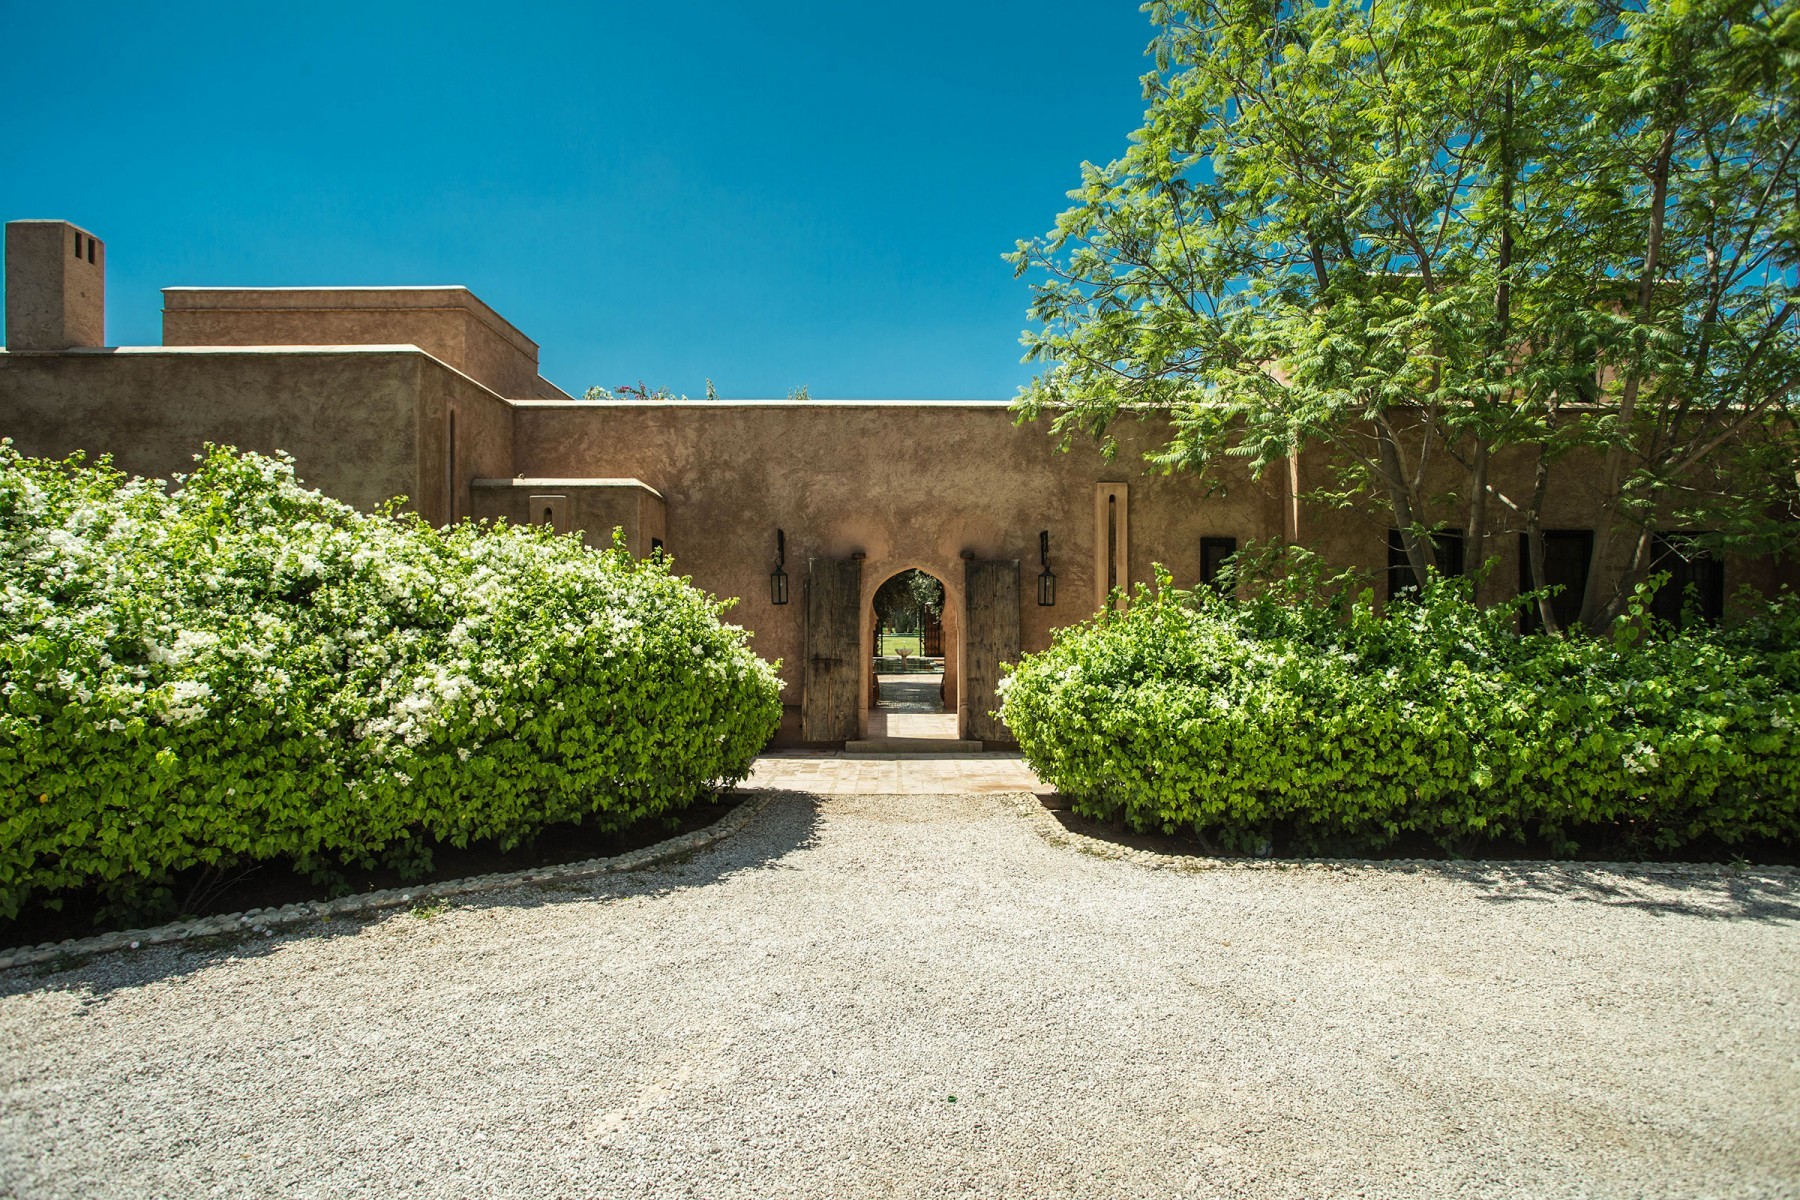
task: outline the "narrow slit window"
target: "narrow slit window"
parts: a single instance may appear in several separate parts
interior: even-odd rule
[[[82,235],[78,232],[74,234],[74,256],[78,261],[82,256]]]
[[[1109,593],[1118,586],[1117,553],[1118,539],[1117,516],[1117,496],[1108,496],[1107,534],[1107,589]]]
[[[88,262],[92,264],[96,262],[96,246],[95,239],[91,238],[87,239],[86,257]]]
[[[1103,481],[1096,484],[1094,493],[1092,558],[1094,573],[1092,577],[1096,611],[1112,606],[1123,609],[1127,602],[1125,594],[1131,586],[1131,572],[1129,548],[1129,484]]]
[[[447,423],[446,472],[445,476],[447,524],[454,524],[457,516],[456,491],[457,471],[457,442],[456,413],[453,409],[448,412]]]

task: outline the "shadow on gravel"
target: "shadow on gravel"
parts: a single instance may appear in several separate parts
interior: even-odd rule
[[[247,933],[204,937],[146,948],[67,957],[0,972],[0,997],[47,991],[86,992],[88,1007],[103,1001],[109,993],[195,974],[221,962],[260,958],[309,942],[355,934],[382,922],[427,920],[446,910],[528,909],[572,903],[658,897],[710,886],[744,871],[793,869],[784,859],[817,843],[819,800],[806,793],[776,792],[766,808],[740,831],[684,857],[628,871],[583,879],[523,883],[511,888],[425,902],[413,908],[391,908],[277,929],[269,936]]]
[[[1115,845],[1205,863],[1238,863],[1344,865],[1363,871],[1436,876],[1475,888],[1479,899],[1496,904],[1578,902],[1636,909],[1658,915],[1764,922],[1800,922],[1800,878],[1787,871],[1709,863],[1678,866],[1529,861],[1401,859],[1383,860],[1316,858],[1269,860],[1220,858],[1188,834],[1135,833],[1119,822],[1100,822],[1067,810],[1061,797],[1039,793],[1038,799],[1067,832]]]
[[[1800,922],[1800,881],[1789,875],[1711,865],[1696,866],[1691,874],[1676,874],[1654,867],[1640,874],[1630,866],[1601,866],[1575,863],[1549,866],[1537,865],[1444,864],[1443,872],[1478,888],[1484,901],[1502,904],[1561,902],[1592,903],[1662,915],[1759,922]]]

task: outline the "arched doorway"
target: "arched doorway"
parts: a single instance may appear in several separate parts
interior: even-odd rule
[[[846,749],[881,752],[962,752],[1013,741],[997,717],[1003,663],[1018,661],[1020,637],[1019,560],[982,559],[964,549],[950,567],[933,558],[887,557],[872,565],[860,551],[842,559],[808,556],[800,729],[806,741],[818,744],[842,743]],[[914,711],[897,721],[898,704],[882,704],[884,673],[875,652],[898,649],[879,634],[875,595],[882,586],[909,569],[923,571],[943,585],[941,679],[937,711]],[[920,708],[929,708],[929,689],[906,683]]]
[[[869,589],[863,618],[867,659],[865,737],[859,748],[897,751],[961,748],[958,703],[959,657],[957,595],[939,572],[919,566],[894,564],[873,578],[881,580]]]
[[[871,604],[873,651],[870,678],[868,731],[870,739],[902,741],[957,739],[957,717],[947,678],[954,651],[945,635],[947,591],[942,580],[919,568],[908,568],[895,573],[876,588]]]

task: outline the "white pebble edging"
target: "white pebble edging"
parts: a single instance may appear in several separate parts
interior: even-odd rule
[[[1679,878],[1717,878],[1723,876],[1790,879],[1800,875],[1800,869],[1788,865],[1691,862],[1617,862],[1586,860],[1408,858],[1243,858],[1216,856],[1167,854],[1123,845],[1066,828],[1033,792],[1002,793],[1040,836],[1053,845],[1069,847],[1099,858],[1130,862],[1149,869],[1189,872],[1228,870],[1266,870],[1431,869],[1439,871],[1528,871],[1577,869],[1630,872],[1637,875]]]
[[[183,941],[202,937],[244,933],[270,936],[279,928],[452,897],[506,889],[525,884],[578,880],[640,869],[694,853],[742,829],[768,804],[774,792],[750,793],[738,806],[710,826],[643,848],[609,858],[476,876],[358,894],[327,901],[312,901],[176,922],[148,929],[133,929],[0,951],[0,970],[72,957]]]

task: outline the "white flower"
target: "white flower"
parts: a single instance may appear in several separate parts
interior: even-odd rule
[[[1628,752],[1623,757],[1624,768],[1631,774],[1640,775],[1656,768],[1659,764],[1659,759],[1653,748],[1641,740]]]
[[[179,727],[188,726],[206,716],[208,711],[204,702],[214,696],[211,688],[204,681],[182,680],[170,685],[161,702],[162,715],[168,724]]]

